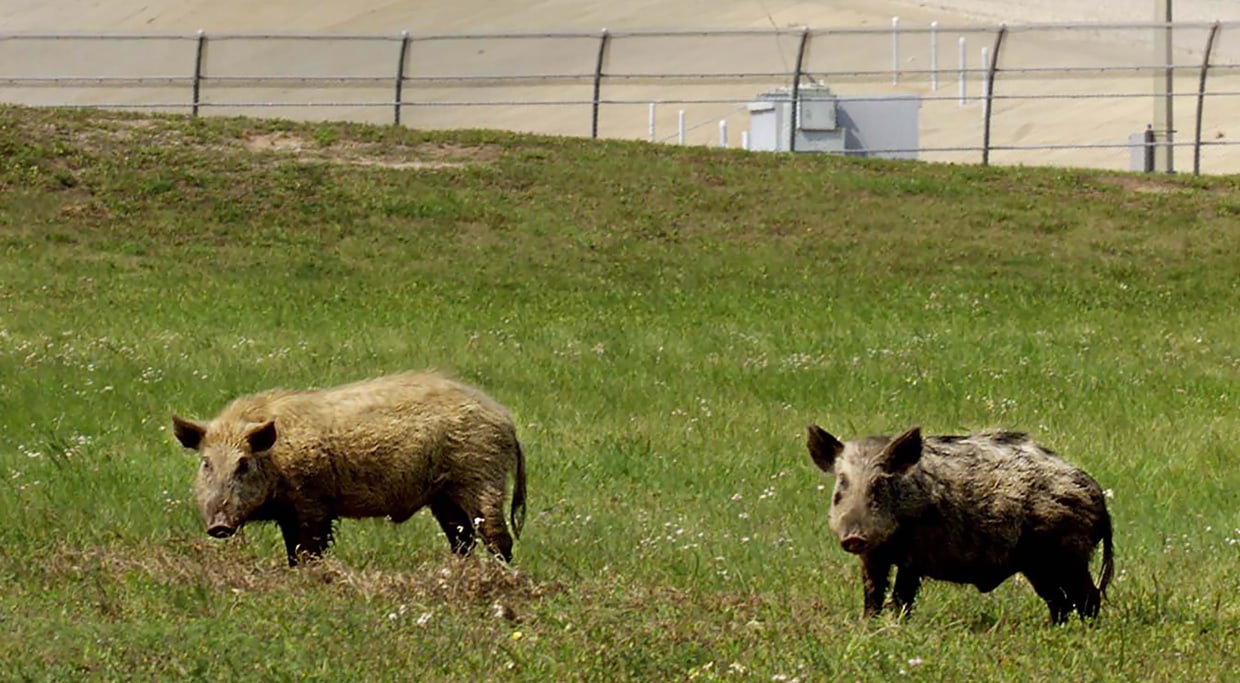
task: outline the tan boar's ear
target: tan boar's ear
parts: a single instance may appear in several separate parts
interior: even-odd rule
[[[810,456],[818,467],[824,471],[830,473],[834,471],[833,463],[843,449],[843,444],[816,424],[810,424],[807,428],[807,446]]]
[[[186,448],[196,450],[198,449],[206,432],[206,427],[200,423],[182,418],[173,413],[172,418],[174,429],[174,433],[179,442]]]
[[[902,473],[917,463],[921,458],[923,445],[919,426],[915,426],[890,441],[879,456],[882,469],[887,472],[894,474]]]
[[[277,436],[274,420],[268,420],[267,422],[253,426],[247,430],[245,437],[251,453],[259,453],[268,450],[274,446]]]

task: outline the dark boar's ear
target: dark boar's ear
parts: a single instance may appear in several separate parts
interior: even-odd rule
[[[185,419],[173,414],[172,419],[175,435],[178,440],[185,448],[197,450],[201,443],[206,431],[206,427],[200,423]]]
[[[915,426],[890,441],[880,455],[883,470],[893,474],[902,473],[919,461],[922,455],[922,440],[919,427]]]
[[[274,420],[270,420],[266,422],[252,427],[247,432],[245,436],[247,442],[250,448],[250,453],[258,453],[268,450],[274,446],[277,436]]]
[[[816,424],[810,424],[807,428],[807,446],[810,456],[818,467],[826,472],[833,472],[834,461],[843,449],[843,444]]]

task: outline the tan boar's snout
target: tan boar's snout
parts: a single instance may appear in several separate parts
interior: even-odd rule
[[[847,552],[854,554],[860,554],[864,552],[868,546],[868,542],[864,536],[856,533],[850,533],[841,540],[841,546]]]

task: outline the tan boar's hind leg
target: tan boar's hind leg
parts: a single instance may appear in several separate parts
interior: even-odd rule
[[[862,556],[862,566],[864,597],[864,616],[868,618],[876,615],[881,611],[889,581],[891,563],[882,561],[870,556]]]
[[[431,500],[430,505],[432,513],[440,525],[450,544],[453,553],[460,556],[467,556],[471,551],[475,543],[475,532],[472,519],[468,513],[464,510],[447,495],[442,494]]]
[[[505,562],[511,562],[513,541],[505,522],[503,506],[504,496],[504,488],[502,484],[497,488],[491,487],[483,490],[480,502],[480,516],[482,520],[479,526],[479,530],[488,551],[493,555],[500,557]]]

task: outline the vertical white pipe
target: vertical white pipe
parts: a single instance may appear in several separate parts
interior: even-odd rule
[[[678,111],[678,134],[677,136],[678,144],[683,145],[685,144],[685,110],[682,109]]]
[[[930,24],[930,54],[931,88],[932,92],[937,92],[938,88],[938,22],[933,20]]]
[[[719,123],[720,145],[721,148],[728,148],[728,137],[727,124],[726,120],[720,120]]]
[[[989,62],[989,51],[988,47],[982,47],[980,51],[981,55],[982,82],[981,93],[983,108],[982,106],[983,119],[987,116],[989,109],[989,105],[990,85],[988,68]]]
[[[656,103],[654,102],[649,103],[648,120],[648,138],[650,142],[655,142],[656,138]]]
[[[958,99],[961,106],[966,105],[966,71],[967,67],[966,38],[961,36],[958,41]]]
[[[749,132],[747,131],[741,131],[741,148],[746,151],[749,151],[750,147]]]
[[[898,84],[899,80],[899,16],[893,16],[891,21],[892,27],[892,84]]]

